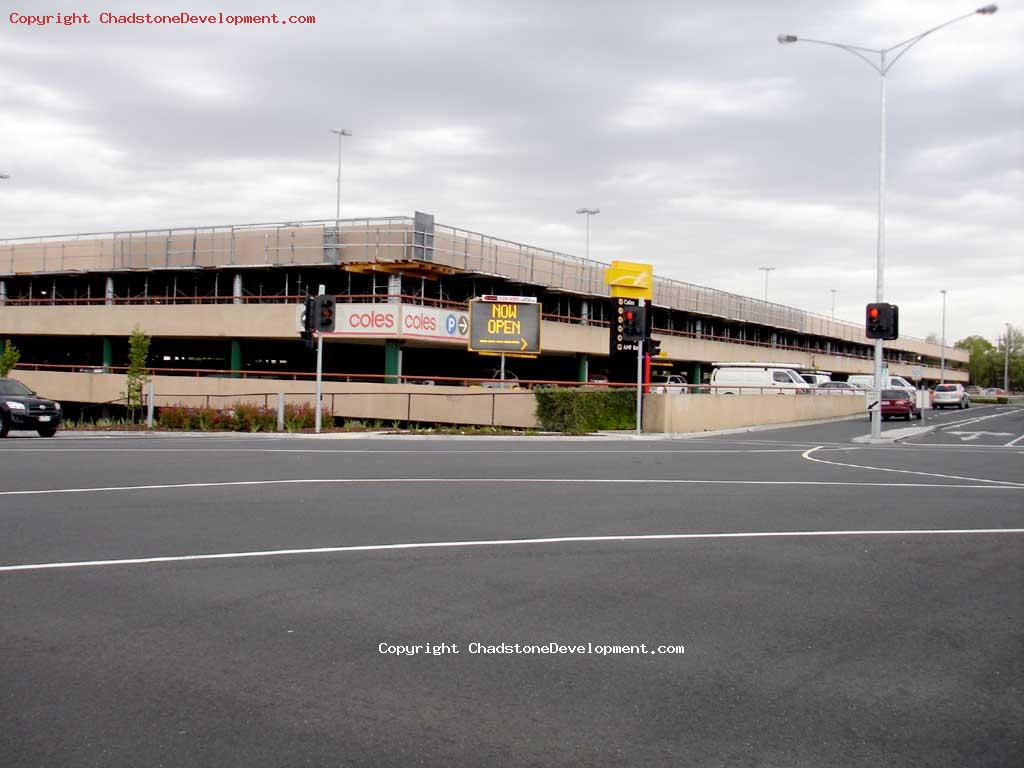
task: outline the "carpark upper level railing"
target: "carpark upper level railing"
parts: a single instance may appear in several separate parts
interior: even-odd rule
[[[145,269],[193,269],[211,267],[302,266],[382,262],[429,262],[476,274],[483,274],[586,296],[609,296],[604,280],[604,263],[441,224],[418,225],[413,217],[382,217],[340,220],[322,220],[88,233],[0,240],[0,274],[51,273]],[[696,314],[855,343],[867,343],[862,325],[832,319],[803,310],[668,278],[655,277],[654,305]],[[936,358],[941,347],[912,337],[902,337],[891,346]],[[947,357],[957,357],[959,351],[947,349]]]

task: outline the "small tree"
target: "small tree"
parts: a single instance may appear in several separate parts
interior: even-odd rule
[[[9,339],[5,341],[2,352],[0,352],[0,377],[6,377],[17,365],[20,359],[20,352],[14,347]]]
[[[129,339],[129,362],[126,374],[126,404],[133,421],[136,417],[136,412],[142,407],[142,395],[143,387],[150,379],[147,363],[151,338],[136,326]]]

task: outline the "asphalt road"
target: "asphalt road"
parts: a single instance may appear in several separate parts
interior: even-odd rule
[[[0,766],[315,765],[1017,766],[1024,763],[1024,444],[1004,445],[1024,432],[1024,411],[1007,407],[938,414],[934,431],[899,446],[854,446],[867,423],[845,422],[697,440],[455,440],[166,437],[7,439],[0,448]],[[606,646],[643,646],[640,653],[602,653]],[[658,653],[659,646],[683,646],[684,652]]]

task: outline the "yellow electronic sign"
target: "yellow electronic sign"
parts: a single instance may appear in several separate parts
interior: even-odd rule
[[[613,261],[610,267],[605,270],[605,283],[610,286],[611,297],[617,297],[653,300],[653,265],[649,264],[623,261]]]
[[[475,352],[535,355],[541,352],[540,332],[541,322],[540,304],[533,297],[486,297],[470,301],[470,320],[468,338],[468,349]]]

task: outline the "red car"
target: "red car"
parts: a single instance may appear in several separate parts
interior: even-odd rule
[[[888,420],[892,418],[901,417],[908,421],[913,418],[922,419],[922,411],[918,407],[913,392],[901,389],[888,389],[881,392],[881,412],[883,420]]]

